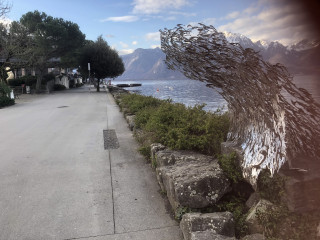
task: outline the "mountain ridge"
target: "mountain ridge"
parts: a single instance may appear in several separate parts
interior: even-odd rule
[[[315,72],[319,72],[318,67],[320,63],[320,40],[309,40],[305,39],[290,46],[286,46],[276,41],[270,42],[272,41],[259,40],[254,42],[249,38],[241,34],[224,32],[225,37],[229,42],[238,43],[244,48],[252,48],[261,55],[264,60],[274,64],[279,63],[287,67],[291,74]],[[164,61],[166,56],[160,48],[146,49],[138,48],[132,53],[121,56],[126,69],[123,75],[117,78],[120,80],[157,80],[180,79],[187,79],[184,75],[178,71],[168,69]]]

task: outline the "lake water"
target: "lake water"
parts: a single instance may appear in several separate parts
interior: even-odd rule
[[[140,83],[143,85],[140,87],[136,87],[124,88],[132,92],[136,92],[140,94],[148,96],[152,96],[161,99],[170,99],[174,102],[182,103],[188,106],[194,106],[197,104],[205,104],[207,105],[203,108],[208,111],[214,111],[218,109],[222,109],[226,110],[227,106],[226,102],[216,90],[211,88],[206,87],[206,84],[202,82],[194,80],[142,80],[140,81],[136,80],[132,81],[114,80],[111,84],[117,84],[124,83],[128,84],[133,83]]]
[[[206,87],[206,84],[202,82],[194,80],[137,80],[129,81],[117,80],[113,80],[111,84],[117,84],[124,83],[128,84],[133,83],[140,83],[143,85],[141,87],[137,87],[127,88],[125,89],[144,95],[148,96],[152,96],[161,99],[171,99],[175,102],[182,103],[188,106],[193,106],[197,104],[205,104],[207,105],[203,108],[208,111],[213,111],[220,109],[227,110],[227,103],[215,89]],[[298,75],[294,77],[294,81],[297,86],[307,89],[314,97],[316,101],[320,102],[320,77],[315,75],[309,76],[302,75]]]

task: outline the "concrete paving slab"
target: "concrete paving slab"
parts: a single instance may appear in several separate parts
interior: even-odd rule
[[[0,220],[0,239],[119,239],[152,239],[178,240],[182,238],[177,222],[170,218],[159,190],[154,173],[137,151],[137,145],[111,95],[104,92],[98,93],[83,88],[46,95],[22,96],[16,105],[8,108],[0,109]],[[104,150],[103,133],[107,129],[115,129],[119,142],[119,149]]]
[[[110,195],[111,187],[109,165],[102,141],[102,131],[106,126],[105,101],[107,96],[103,94],[59,94],[38,96],[31,101],[0,110],[0,187],[1,191],[0,202],[0,239],[61,239],[101,234],[110,234],[114,232],[112,199]]]
[[[115,233],[121,233],[148,229],[174,227],[179,224],[171,218],[169,213],[164,204],[164,200],[159,192],[160,189],[157,183],[155,173],[150,166],[138,152],[138,146],[132,135],[122,114],[119,110],[110,94],[108,96],[108,128],[116,131],[120,148],[109,150],[112,170],[115,210]]]
[[[125,233],[116,234],[112,235],[98,236],[86,238],[83,239],[90,240],[176,240],[183,239],[178,226],[174,226],[172,227],[163,228],[157,229],[151,229],[143,231],[140,231]]]

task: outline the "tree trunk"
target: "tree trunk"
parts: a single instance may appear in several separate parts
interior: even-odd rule
[[[100,79],[97,79],[97,92],[100,92]]]
[[[42,77],[43,73],[42,75],[42,71],[40,71],[40,72],[37,76],[36,88],[36,92],[39,93],[40,93],[41,89],[41,85]]]

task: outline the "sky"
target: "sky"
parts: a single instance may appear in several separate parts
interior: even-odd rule
[[[305,38],[314,37],[314,31],[306,17],[306,11],[292,0],[85,0],[57,0],[53,1],[35,0],[5,0],[12,5],[11,10],[2,21],[8,22],[15,20],[19,20],[22,15],[30,11],[37,10],[51,16],[65,19],[78,24],[81,30],[89,40],[96,40],[101,34],[105,40],[122,55],[130,53],[139,48],[151,48],[160,47],[160,29],[173,28],[178,24],[202,23],[214,26],[219,31],[226,31],[243,34],[255,41],[259,40],[278,41],[285,45],[289,45]]]

